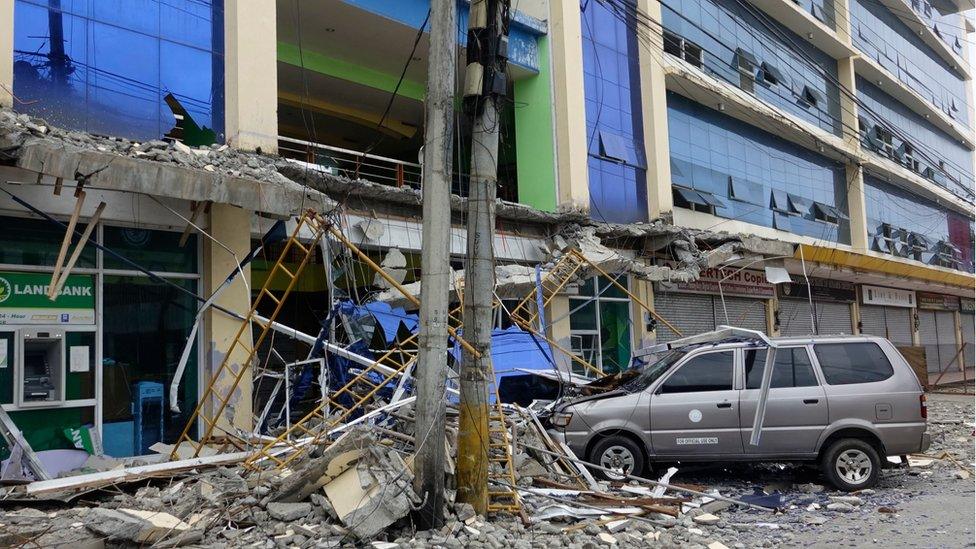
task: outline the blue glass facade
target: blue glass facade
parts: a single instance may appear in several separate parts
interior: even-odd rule
[[[175,126],[175,117],[163,99],[171,92],[198,126],[213,129],[222,141],[224,104],[223,15],[222,0],[16,0],[14,15],[14,78],[15,108],[65,128],[143,140],[160,138]]]
[[[897,16],[876,0],[851,0],[850,7],[852,37],[855,47],[869,57],[875,60],[911,88],[930,101],[938,108],[967,127],[971,127],[966,99],[965,83],[957,72],[905,25]],[[949,27],[943,24],[943,28],[948,32]],[[909,9],[906,3],[905,10]]]
[[[933,253],[938,247],[938,242],[947,242],[958,250],[959,269],[973,273],[974,224],[972,219],[948,209],[867,174],[864,179],[868,240],[874,250],[889,253],[899,253],[899,246],[889,249],[885,244],[885,238],[903,239],[907,242],[907,233],[914,233],[925,237],[924,250],[919,251],[919,260],[929,264],[934,263]],[[890,226],[886,235],[884,224]],[[899,234],[900,230],[905,232],[904,238]],[[904,250],[903,256],[911,250]]]
[[[911,140],[911,144],[922,154],[916,154],[916,159],[919,163],[916,171],[924,174],[926,166],[938,169],[939,160],[946,162],[943,168],[956,182],[946,179],[936,170],[935,182],[964,198],[971,198],[963,190],[959,184],[973,186],[973,152],[964,147],[960,142],[948,135],[913,110],[900,103],[882,90],[859,76],[856,82],[857,95],[860,101],[877,116],[870,114],[861,108],[861,116],[869,127],[861,130],[867,131],[880,120],[885,124],[898,130],[899,134]],[[903,142],[897,136],[893,136],[890,145],[896,150]]]
[[[721,204],[714,208],[715,215],[788,231],[793,233],[835,242],[850,243],[849,224],[842,218],[836,224],[817,220],[814,202],[837,208],[846,215],[846,185],[843,166],[806,149],[673,93],[668,92],[668,118],[672,181],[675,186],[706,192],[717,198]]]
[[[583,59],[588,149],[588,168],[591,214],[593,218],[605,221],[623,223],[647,220],[646,171],[642,126],[638,44],[636,34],[601,3],[589,2],[582,14],[583,46]]]
[[[684,0],[662,6],[662,19],[666,30],[702,48],[701,62],[705,71],[744,89],[750,89],[757,97],[823,129],[836,134],[841,132],[839,93],[837,86],[820,72],[809,65],[795,50],[799,48],[836,81],[837,65],[835,60],[810,45],[807,40],[767,18],[761,20],[733,0]],[[762,79],[763,73],[778,72],[777,83]],[[814,95],[820,94],[813,101],[803,98],[805,87],[811,88]],[[764,72],[763,64],[772,68]]]

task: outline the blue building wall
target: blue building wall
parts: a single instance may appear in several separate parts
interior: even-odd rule
[[[972,188],[974,180],[973,171],[973,152],[964,147],[960,142],[948,135],[913,110],[900,103],[882,90],[865,79],[857,77],[856,83],[857,95],[866,107],[878,115],[867,113],[862,107],[861,115],[873,126],[879,119],[889,126],[893,127],[913,144],[917,150],[930,159],[916,158],[924,165],[937,167],[939,159],[945,161],[944,170],[957,180],[958,184],[942,179],[935,181],[960,197],[971,199],[960,187],[960,183]],[[902,141],[895,136],[892,140],[892,145],[897,148]],[[924,172],[924,167],[920,166],[919,172]]]
[[[838,225],[817,221],[809,211],[799,215],[778,214],[773,208],[773,191],[789,193],[804,199],[823,203],[847,212],[845,171],[842,165],[776,136],[673,93],[668,92],[669,141],[674,185],[704,191],[713,195],[724,204],[714,212],[719,216],[783,230],[824,240],[845,243],[850,243],[848,223],[842,222]],[[731,181],[743,184],[748,193],[733,192]]]
[[[868,239],[869,243],[874,243],[876,235],[880,233],[882,224],[886,223],[894,227],[923,235],[933,243],[940,241],[950,242],[962,252],[962,261],[961,270],[973,272],[973,220],[872,176],[866,174],[864,181]],[[873,244],[875,251],[884,251]]]
[[[647,220],[646,179],[646,163],[644,155],[639,67],[639,47],[635,32],[599,2],[590,2],[582,13],[584,92],[585,97],[588,147],[588,168],[591,214],[593,218],[605,221],[625,223]]]
[[[839,94],[837,86],[808,64],[795,50],[799,48],[836,81],[837,75],[837,63],[833,58],[811,46],[808,41],[770,19],[761,21],[733,0],[685,0],[662,5],[662,18],[665,29],[704,48],[703,61],[706,71],[741,88],[742,78],[736,56],[736,48],[741,48],[752,54],[760,65],[765,62],[776,67],[785,78],[783,82],[766,86],[759,83],[754,84],[754,94],[763,100],[835,134],[841,133]],[[810,86],[823,95],[824,101],[815,105],[800,101],[804,86]],[[818,14],[823,12],[808,3],[809,8]],[[754,77],[760,67],[756,65],[751,72]]]
[[[65,128],[142,140],[160,138],[175,125],[174,116],[162,99],[172,92],[199,125],[214,129],[221,140],[223,129],[223,9],[221,0],[16,0],[14,14],[14,78],[15,108]],[[51,26],[63,28],[63,56],[52,50]]]
[[[965,82],[958,73],[915,34],[900,19],[877,0],[851,0],[850,5],[852,36],[855,47],[869,57],[877,61],[907,85],[923,96],[948,115],[971,128],[966,100]],[[943,26],[947,33],[950,28],[943,22]],[[903,9],[909,10],[907,3]]]

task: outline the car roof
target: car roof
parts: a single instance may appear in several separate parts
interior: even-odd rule
[[[850,343],[879,341],[885,339],[879,336],[865,335],[836,334],[832,335],[787,336],[770,338],[774,342],[785,345],[800,345],[822,343]],[[708,343],[692,344],[678,349],[688,350],[703,349],[730,348],[760,346],[765,346],[763,341],[753,338],[735,337]]]

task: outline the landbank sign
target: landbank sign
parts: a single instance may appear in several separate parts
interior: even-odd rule
[[[47,296],[51,275],[46,273],[25,273],[0,271],[0,325],[27,324],[95,324],[95,296],[92,275],[70,275],[55,300],[50,300]]]

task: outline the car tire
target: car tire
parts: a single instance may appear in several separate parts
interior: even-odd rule
[[[842,439],[832,443],[821,456],[821,470],[829,482],[839,490],[849,492],[873,487],[877,484],[880,477],[881,464],[879,455],[876,449],[868,443],[859,439]]]
[[[638,444],[628,437],[617,435],[611,435],[600,439],[592,448],[589,457],[590,462],[605,468],[614,468],[621,467],[623,471],[631,475],[639,476],[643,474],[645,466],[645,454]],[[595,469],[594,474],[602,479],[614,481],[622,480],[626,477],[608,472],[602,469]]]

